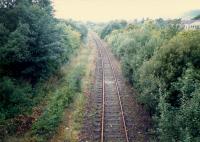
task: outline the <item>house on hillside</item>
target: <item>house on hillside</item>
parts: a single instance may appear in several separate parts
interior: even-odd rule
[[[200,20],[188,20],[186,21],[182,21],[182,24],[185,30],[200,30]]]

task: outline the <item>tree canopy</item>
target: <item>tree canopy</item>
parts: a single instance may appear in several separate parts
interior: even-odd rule
[[[23,113],[32,106],[34,97],[37,96],[37,85],[49,78],[49,76],[55,74],[63,64],[68,63],[74,52],[80,47],[81,39],[85,39],[87,35],[87,29],[83,26],[78,28],[73,25],[78,25],[78,22],[73,21],[69,24],[61,20],[55,19],[53,16],[53,10],[50,0],[2,0],[0,3],[0,64],[0,108],[0,121],[10,118]]]

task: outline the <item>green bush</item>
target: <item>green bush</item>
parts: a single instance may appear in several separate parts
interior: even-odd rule
[[[188,101],[183,103],[183,105],[181,107],[179,115],[177,119],[179,120],[180,130],[180,135],[181,141],[196,142],[198,142],[200,138],[200,91],[198,90],[192,94],[192,98]],[[199,87],[200,89],[200,86]]]
[[[122,60],[122,69],[125,75],[129,80],[132,83],[136,86],[137,84],[138,86],[139,75],[139,71],[138,71],[143,62],[150,59],[156,49],[163,44],[164,40],[164,39],[161,38],[162,31],[159,29],[150,21],[151,22],[145,22],[145,24],[136,26],[135,25],[131,25],[125,30],[120,31],[112,32],[110,36],[107,37],[107,41],[111,44],[112,44],[112,49],[117,56]]]
[[[32,128],[32,134],[37,136],[37,141],[45,142],[46,141],[55,133],[57,128],[61,121],[64,113],[64,109],[70,105],[73,101],[73,99],[77,93],[79,93],[81,90],[81,81],[84,74],[84,68],[81,66],[76,66],[71,72],[67,74],[67,77],[62,80],[61,79],[61,84],[59,86],[51,95],[44,112],[43,113],[33,125]]]
[[[56,19],[53,15],[53,9],[50,0],[12,0],[14,1],[4,0],[0,3],[0,69],[0,123],[8,123],[7,119],[13,119],[18,115],[23,115],[31,112],[31,108],[42,100],[45,96],[47,94],[54,89],[53,86],[50,90],[47,85],[46,81],[60,70],[61,66],[69,62],[71,57],[80,46],[82,41],[87,38],[87,28],[82,24],[78,22],[73,22],[73,24],[68,24],[61,20]],[[58,91],[52,100],[59,104],[54,104],[51,101],[48,107],[52,110],[51,114],[48,109],[43,117],[52,115],[47,122],[40,120],[39,119],[36,125],[39,131],[40,124],[45,123],[49,124],[50,130],[53,130],[59,119],[60,115],[63,110],[63,104],[69,102],[73,91],[70,89],[65,89]],[[53,110],[53,105],[58,105],[58,110]],[[59,100],[60,96],[64,100]],[[54,120],[56,124],[52,124]],[[65,92],[67,96],[65,99]],[[56,102],[57,98],[59,102]]]
[[[190,142],[199,140],[200,132],[199,128],[200,108],[199,98],[200,78],[200,31],[188,31],[180,32],[181,28],[178,26],[179,20],[165,21],[161,19],[153,21],[145,21],[142,23],[138,23],[134,25],[130,25],[127,29],[115,31],[108,35],[106,39],[112,46],[112,50],[115,54],[121,60],[123,72],[127,78],[137,89],[140,93],[138,99],[148,110],[155,119],[155,125],[154,125],[160,141],[185,141]]]
[[[195,86],[194,87],[190,86],[193,85],[188,86],[192,81],[194,86],[195,82],[199,82],[199,78],[197,78],[199,73],[198,68],[199,68],[200,56],[200,49],[198,41],[199,43],[200,32],[196,31],[193,31],[189,32],[185,32],[181,33],[168,42],[169,43],[165,45],[159,49],[153,57],[149,61],[145,62],[141,68],[141,87],[147,81],[149,81],[149,77],[152,76],[156,79],[150,81],[155,84],[154,80],[159,78],[160,82],[160,85],[158,84],[163,90],[167,91],[168,95],[166,98],[168,103],[169,103],[173,106],[180,106],[182,96],[185,94],[189,95],[190,94],[195,90]],[[151,90],[151,86],[145,88]],[[187,79],[187,83],[185,82]]]
[[[70,88],[76,92],[80,92],[81,90],[81,78],[83,77],[84,73],[84,68],[82,66],[78,66],[77,68],[76,66],[76,69],[69,73],[67,78],[67,82],[68,82]]]
[[[84,42],[86,42],[88,31],[87,27],[83,24],[83,23],[71,20],[67,20],[66,22],[65,20],[66,25],[69,25],[70,26],[74,29],[81,34],[81,40]]]
[[[32,105],[31,100],[33,96],[31,86],[28,84],[21,82],[20,84],[14,79],[12,79],[8,77],[2,77],[4,78],[0,79],[0,101],[1,99],[0,108],[0,120],[11,118],[19,114],[23,113],[28,110],[28,108],[30,109]]]
[[[1,3],[0,10],[1,15],[0,18],[0,27],[1,31],[0,34],[2,37],[0,41],[1,48],[0,49],[0,76],[11,76],[17,78],[21,78],[30,82],[34,85],[41,79],[46,79],[60,68],[62,64],[68,62],[71,55],[80,45],[81,40],[82,36],[86,39],[87,33],[85,31],[83,36],[81,31],[71,26],[66,24],[60,20],[56,20],[52,15],[52,9],[50,0],[45,0],[45,2],[39,1],[29,1],[25,0],[19,1],[13,1],[13,3],[7,2],[5,2],[9,0],[5,0],[5,1]],[[9,3],[13,6],[9,7],[6,7],[6,3]]]
[[[141,67],[140,86],[145,86],[145,88],[142,92],[142,99],[146,105],[157,111],[158,116],[158,120],[160,133],[160,137],[161,141],[196,141],[198,138],[199,131],[194,125],[198,125],[196,122],[196,116],[200,116],[198,105],[196,105],[193,97],[197,98],[198,99],[197,95],[193,96],[194,94],[200,87],[200,72],[199,68],[200,56],[200,31],[190,31],[188,32],[184,32],[179,34],[159,49],[153,57],[148,61],[144,63]],[[167,105],[167,109],[158,109],[158,104],[161,103],[159,98],[162,96],[163,92],[165,95],[163,104]],[[156,99],[155,103],[152,107],[150,103],[146,103],[152,99]],[[187,108],[190,101],[190,104],[195,104],[195,109]],[[190,118],[190,122],[186,123],[187,118]],[[154,86],[158,85],[156,88],[152,87],[151,83]],[[193,115],[193,110],[195,110],[195,114]],[[192,115],[193,117],[190,117],[188,114]],[[182,121],[183,117],[186,120]],[[192,131],[196,131],[194,134]],[[149,85],[145,84],[148,82]],[[161,90],[162,93],[158,92]],[[145,99],[149,96],[147,100]],[[191,140],[186,140],[189,138]],[[191,135],[192,132],[194,135]]]
[[[76,93],[71,89],[68,88],[68,87],[64,87],[56,91],[52,94],[52,98],[50,99],[47,107],[43,114],[40,117],[34,124],[32,127],[33,133],[34,134],[39,135],[39,137],[43,138],[43,141],[46,141],[56,130],[60,122],[64,112],[64,108],[69,105],[72,101],[73,95]]]
[[[106,25],[102,30],[100,34],[100,37],[103,38],[104,38],[108,35],[113,31],[119,29],[125,28],[127,24],[127,22],[125,21],[112,21]]]

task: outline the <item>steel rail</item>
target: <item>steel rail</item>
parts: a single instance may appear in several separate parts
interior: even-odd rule
[[[103,99],[102,104],[102,112],[101,117],[102,115],[101,120],[101,140],[99,141],[104,142],[104,123],[105,109],[105,80],[104,69],[104,65],[103,58],[101,50],[98,50],[101,58],[102,72],[102,101]],[[95,38],[94,39],[94,40],[98,48],[100,49]]]
[[[111,66],[112,71],[114,76],[116,87],[119,101],[121,112],[122,118],[124,129],[126,140],[126,142],[129,142],[128,133],[127,134],[128,131],[126,125],[124,114],[122,103],[120,95],[119,86],[116,75],[116,72],[115,71],[109,55],[108,52],[102,44],[100,40],[98,41],[100,42],[102,49],[103,47],[105,52],[107,55],[108,59]]]

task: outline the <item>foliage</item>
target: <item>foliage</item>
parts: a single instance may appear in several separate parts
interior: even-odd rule
[[[117,30],[108,35],[106,39],[112,45],[112,49],[116,56],[119,57],[122,63],[122,68],[125,75],[134,86],[140,93],[138,100],[146,106],[152,116],[153,114],[156,119],[157,125],[156,125],[160,141],[198,141],[200,133],[199,126],[200,107],[199,102],[200,74],[200,33],[199,31],[190,31],[180,32],[179,20],[175,20],[165,21],[161,19],[158,19],[154,21],[145,21],[142,23],[136,23],[123,30]]]
[[[101,39],[102,38],[103,38],[107,37],[105,36],[109,34],[114,30],[120,29],[126,27],[127,24],[126,21],[112,21],[106,25],[102,30],[100,34]]]
[[[200,15],[196,16],[192,19],[195,20],[196,20],[200,19]]]
[[[46,66],[47,62],[51,62],[51,50],[54,50],[55,47],[53,47],[48,43],[52,43],[54,39],[51,39],[53,26],[51,17],[43,10],[38,6],[30,4],[26,1],[22,1],[18,3],[17,2],[15,7],[11,9],[7,8],[5,10],[1,9],[4,13],[0,21],[10,32],[6,43],[1,46],[0,56],[1,60],[0,64],[1,70],[1,75],[7,75],[17,77],[23,77],[29,79],[40,78],[44,72],[49,73],[50,71],[50,66]],[[10,19],[10,16],[14,17],[14,19]]]
[[[68,74],[68,81],[69,87],[73,90],[77,92],[80,92],[81,90],[81,78],[83,77],[84,71],[83,73],[84,69],[82,66],[79,66],[75,68],[77,69],[72,72]]]
[[[200,51],[198,46],[199,46],[198,40],[199,36],[199,32],[186,32],[179,34],[159,49],[155,55],[149,61],[145,62],[141,68],[141,75],[140,84],[143,86],[147,80],[149,81],[148,75],[149,76],[153,76],[153,80],[148,83],[152,84],[157,79],[159,80],[159,84],[156,85],[166,92],[167,92],[166,101],[175,107],[179,107],[181,104],[181,98],[182,98],[184,94],[186,95],[190,95],[194,90],[195,92],[196,86],[192,87],[191,81],[193,82],[193,85],[196,85],[195,82],[198,82],[198,77],[196,81],[195,77],[191,77],[195,74],[187,74],[193,72],[190,70],[196,70],[194,71],[196,74],[199,67],[199,59],[200,59],[198,54]],[[153,94],[157,96],[160,94],[159,93],[158,90],[156,94],[156,92],[148,92],[144,95]],[[151,90],[151,88],[149,88],[147,84],[145,90]],[[189,78],[189,76],[191,80],[185,80],[185,79]],[[186,90],[189,89],[191,90]]]
[[[58,90],[53,94],[51,99],[49,102],[47,107],[45,111],[39,119],[34,124],[32,128],[33,129],[33,133],[38,135],[46,139],[50,138],[50,137],[55,131],[58,125],[61,120],[63,113],[64,108],[72,101],[72,97],[74,94],[73,90],[72,90],[67,87],[63,87],[63,88]],[[43,141],[45,141],[44,139]]]
[[[72,27],[67,25],[63,22],[59,22],[56,26],[57,31],[58,29],[58,35],[56,36],[60,37],[59,43],[60,47],[62,47],[63,50],[61,50],[62,52],[60,57],[58,57],[61,63],[61,65],[68,62],[71,56],[72,54],[73,56],[74,51],[75,51],[79,48],[81,43],[80,38],[80,33],[79,33],[72,28]]]
[[[164,27],[160,26],[161,25],[158,21],[152,22],[154,21],[145,21],[142,25],[141,23],[134,25],[129,25],[127,29],[114,32],[107,38],[108,42],[112,45],[112,49],[116,55],[120,58],[122,58],[122,62],[123,70],[125,75],[130,81],[136,85],[138,80],[139,74],[137,74],[140,67],[143,63],[144,61],[149,60],[154,53],[154,51],[162,45],[170,35],[171,36],[173,32],[167,30],[172,28],[168,28],[171,24],[165,23]]]
[[[81,80],[84,73],[84,69],[80,66],[79,66],[75,68],[74,67],[73,72],[72,72],[68,74],[66,79],[62,80],[62,81],[58,88],[53,92],[46,108],[44,112],[34,124],[32,128],[33,131],[31,132],[35,135],[37,135],[37,141],[47,141],[50,137],[51,139],[52,134],[54,134],[63,116],[65,107],[69,106],[69,105],[73,100],[74,96],[81,91]]]
[[[169,107],[166,112],[160,111],[164,116],[161,120],[158,120],[160,125],[161,133],[161,139],[164,141],[176,140],[183,141],[198,141],[200,131],[197,127],[199,126],[199,122],[198,118],[200,115],[199,111],[200,107],[199,106],[199,102],[197,103],[199,93],[200,83],[199,59],[200,59],[199,55],[200,51],[199,42],[199,31],[192,31],[190,32],[185,32],[181,33],[171,40],[168,45],[162,47],[159,52],[161,54],[155,56],[148,64],[155,64],[152,62],[157,62],[154,68],[154,75],[160,79],[167,94],[164,101]],[[166,119],[172,119],[174,123],[165,123]],[[171,113],[171,115],[167,114]]]
[[[24,112],[25,108],[30,108],[31,106],[31,99],[32,97],[31,86],[28,84],[21,82],[21,84],[17,84],[16,80],[8,78],[9,77],[2,77],[4,78],[0,79],[0,95],[1,93],[0,100],[1,100],[0,107],[0,121],[4,121],[3,120],[14,116],[22,112]]]
[[[81,39],[86,39],[87,33],[86,27],[78,22],[71,22],[74,24],[68,24],[64,21],[53,18],[53,10],[50,0],[2,0],[0,3],[0,65],[0,120],[5,123],[7,119],[11,119],[21,114],[26,114],[36,103],[36,101],[41,101],[41,98],[44,97],[40,90],[45,83],[44,82],[51,76],[58,72],[62,65],[68,63],[75,52],[80,46],[81,42]],[[67,97],[57,101],[54,105],[59,105],[67,102],[70,97]],[[65,89],[61,92],[66,93],[67,91],[70,95],[70,89]],[[55,93],[55,98],[64,95]],[[60,112],[57,112],[56,117],[60,117]]]
[[[199,15],[200,14],[200,10],[198,9],[194,9],[192,10],[191,10],[187,12],[185,12],[182,16],[183,19],[191,19]]]
[[[86,40],[87,35],[88,33],[88,29],[87,28],[83,23],[71,20],[67,20],[66,22],[65,20],[66,25],[69,25],[74,29],[81,34],[81,40],[85,42]]]

